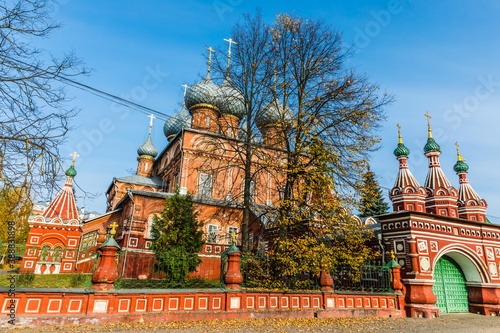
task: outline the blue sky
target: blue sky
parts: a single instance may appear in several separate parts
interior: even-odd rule
[[[222,45],[235,21],[241,18],[242,14],[260,8],[265,19],[270,23],[278,12],[291,12],[304,17],[323,19],[343,33],[345,43],[358,49],[349,64],[360,72],[366,73],[385,90],[395,95],[397,101],[387,108],[387,118],[379,134],[382,139],[381,149],[373,154],[371,164],[382,186],[392,188],[399,164],[391,153],[397,144],[397,123],[401,123],[405,144],[411,151],[409,163],[411,170],[422,185],[427,171],[427,161],[422,154],[427,135],[425,112],[430,111],[435,139],[442,147],[441,164],[453,186],[458,187],[458,180],[452,168],[456,160],[455,141],[460,143],[462,153],[470,167],[469,178],[473,187],[489,204],[488,214],[500,217],[500,199],[498,175],[496,169],[500,162],[496,135],[500,118],[500,44],[497,37],[500,31],[500,3],[493,1],[368,0],[304,1],[219,0],[197,1],[88,1],[59,0],[52,10],[63,26],[40,44],[56,55],[72,49],[93,71],[89,77],[80,77],[79,81],[170,115],[178,112],[182,98],[182,83],[192,84],[198,81],[206,67],[204,59],[205,47]],[[81,156],[77,162],[77,185],[87,192],[101,194],[95,199],[84,198],[82,190],[77,189],[78,205],[102,212],[106,209],[104,194],[113,177],[129,175],[136,167],[136,150],[146,139],[149,118],[144,114],[123,108],[85,92],[70,87],[68,92],[75,97],[72,103],[82,109],[61,153],[66,156],[76,149]],[[152,139],[160,151],[168,143],[162,132],[163,121],[156,120]]]

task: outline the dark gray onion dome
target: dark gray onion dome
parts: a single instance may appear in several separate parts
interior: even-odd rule
[[[170,136],[177,135],[183,128],[189,128],[191,123],[191,117],[186,110],[185,104],[183,106],[180,112],[174,116],[166,120],[163,129],[164,134],[168,139]]]
[[[221,97],[219,103],[218,107],[222,114],[227,114],[235,116],[240,120],[244,117],[245,111],[245,107],[242,93],[231,85],[231,84],[226,78],[220,86]]]
[[[148,156],[154,158],[158,155],[158,151],[154,145],[153,145],[150,134],[148,134],[148,137],[144,144],[139,147],[136,153],[140,156]]]
[[[256,117],[256,123],[259,128],[267,126],[274,125],[282,121],[287,122],[291,122],[293,117],[291,110],[286,106],[283,110],[283,105],[280,103],[272,102],[268,104],[263,108],[259,111]]]
[[[188,109],[195,105],[200,104],[206,104],[217,107],[220,103],[221,94],[219,86],[214,83],[211,78],[208,72],[204,80],[200,82],[195,84],[187,89],[184,99],[185,104]]]

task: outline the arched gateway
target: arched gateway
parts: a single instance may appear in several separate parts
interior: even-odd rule
[[[467,290],[465,275],[460,267],[451,257],[443,256],[437,262],[434,268],[434,277],[435,282],[432,288],[437,300],[436,305],[439,309],[441,313],[469,312],[468,289]]]

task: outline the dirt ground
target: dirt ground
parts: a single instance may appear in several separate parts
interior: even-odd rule
[[[92,326],[88,325],[78,326],[56,326],[29,328],[0,328],[0,332],[38,333],[57,332],[111,332],[120,333],[143,332],[170,332],[174,333],[209,332],[263,332],[267,333],[282,332],[294,333],[299,332],[387,332],[393,333],[405,332],[474,333],[478,332],[493,333],[500,333],[500,318],[483,316],[474,314],[444,314],[439,318],[432,319],[416,318],[340,318],[322,319],[314,318],[292,319],[269,319],[219,320],[191,322],[135,323],[108,324]]]

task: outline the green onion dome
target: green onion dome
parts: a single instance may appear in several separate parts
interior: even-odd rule
[[[71,177],[75,177],[77,174],[77,172],[75,168],[74,169],[74,164],[72,164],[65,172],[67,176]]]
[[[454,166],[453,169],[456,173],[460,173],[467,172],[469,168],[469,166],[463,161],[465,160],[458,160]]]
[[[430,137],[429,137],[425,146],[424,147],[424,151],[425,153],[434,152],[440,152],[440,146],[435,142],[434,138]]]
[[[158,151],[152,142],[151,137],[149,134],[148,137],[145,143],[138,148],[137,153],[140,156],[148,156],[154,158],[158,155]]]
[[[399,142],[397,147],[393,152],[395,156],[399,158],[400,157],[406,157],[410,154],[410,150],[401,142],[400,144]]]

